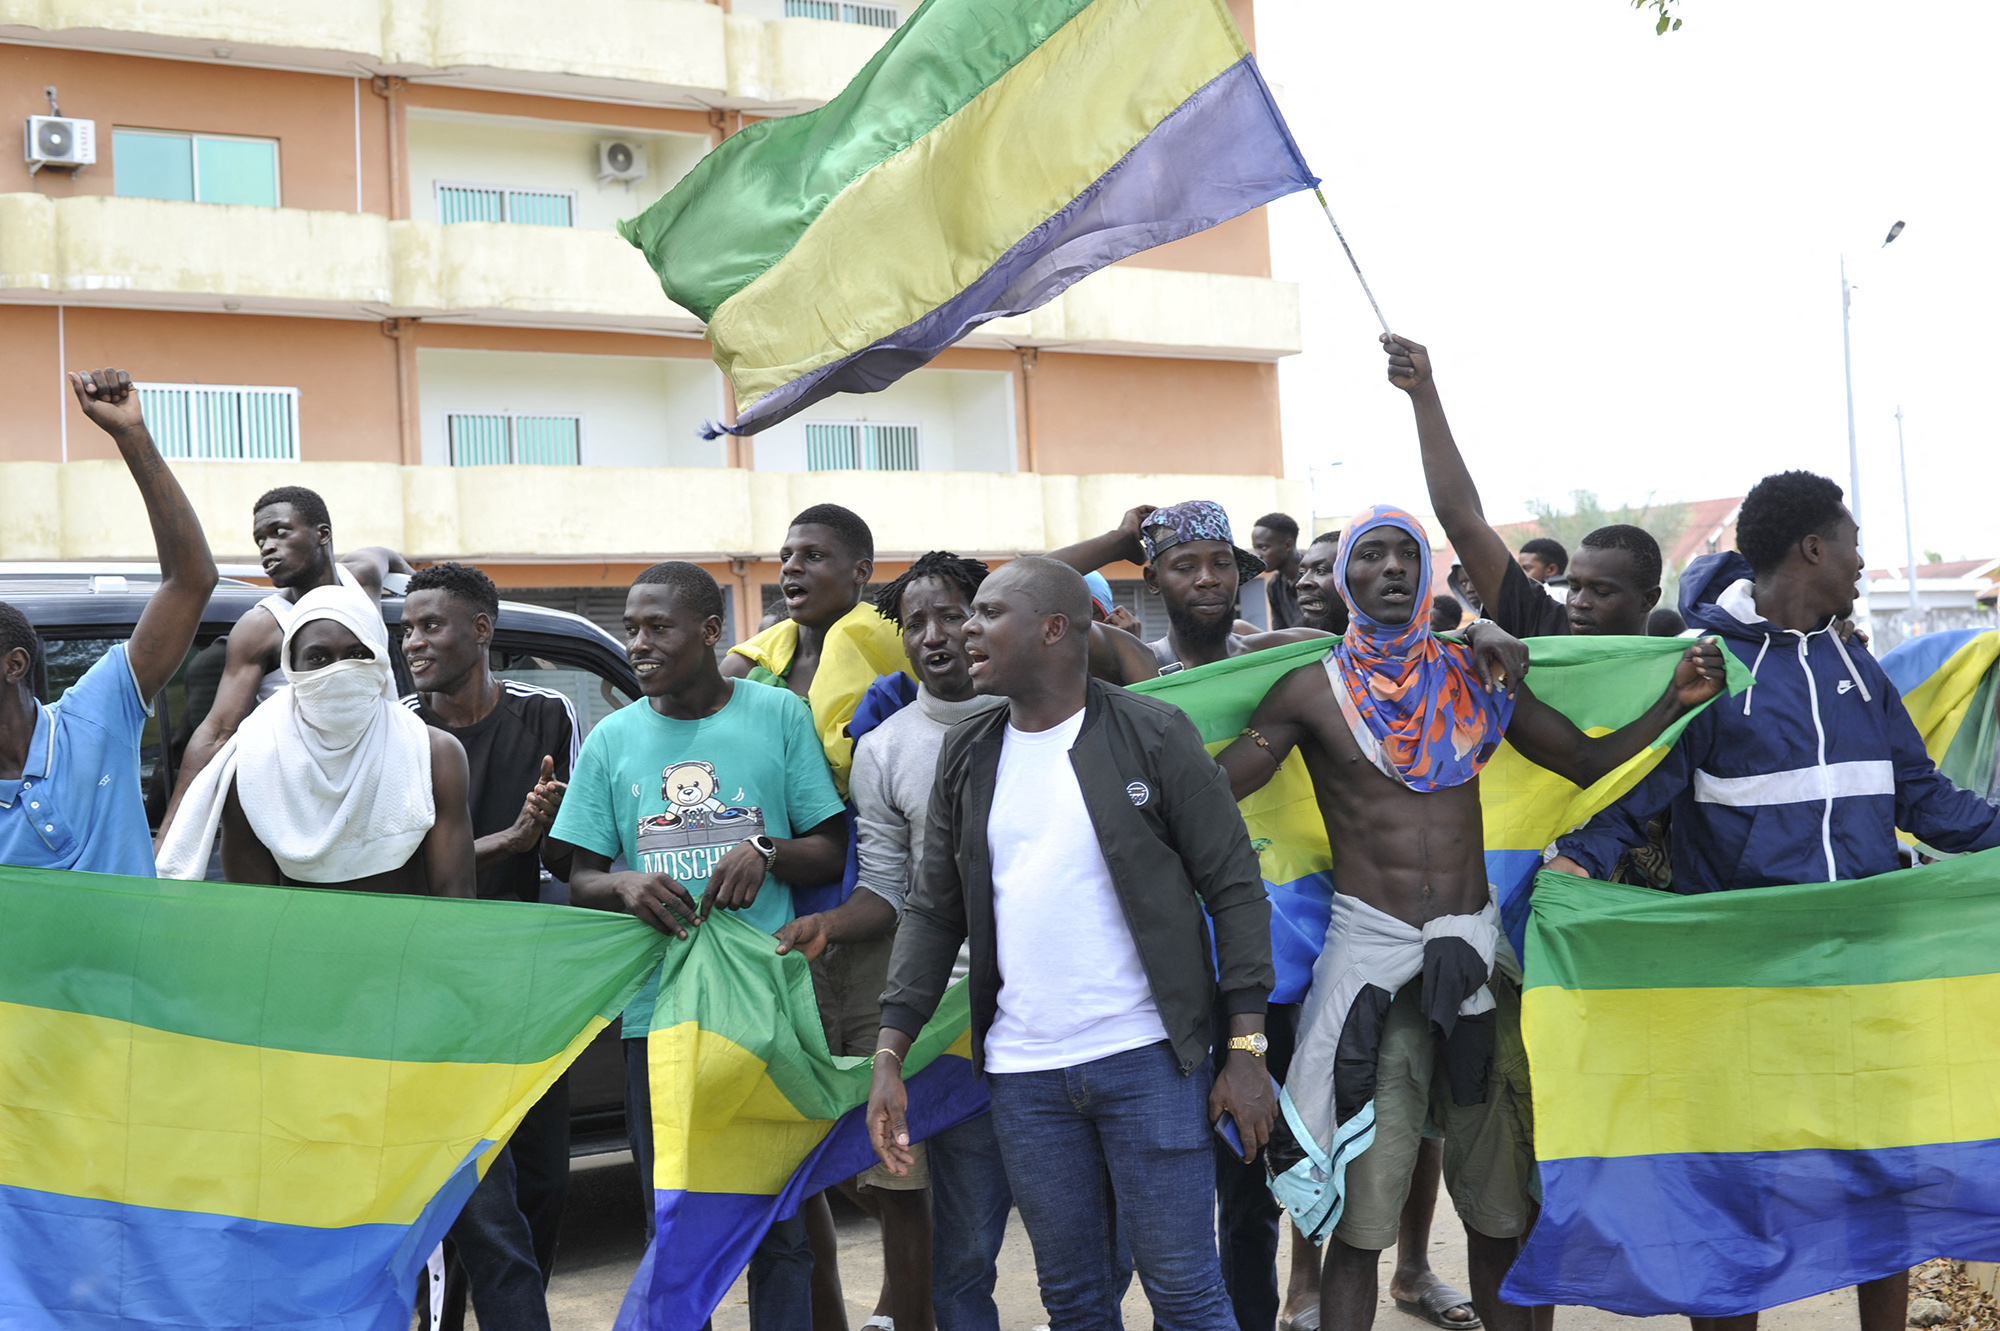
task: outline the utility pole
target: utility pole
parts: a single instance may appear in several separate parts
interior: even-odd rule
[[[1842,309],[1843,355],[1845,375],[1847,424],[1850,464],[1850,487],[1847,497],[1849,510],[1858,525],[1862,520],[1860,493],[1857,437],[1853,395],[1851,348],[1849,328],[1851,299],[1851,289],[1846,278],[1843,253],[1840,260],[1840,274]]]
[[[1906,540],[1906,578],[1908,618],[1908,636],[1913,637],[1924,632],[1925,614],[1918,599],[1913,528],[1911,522],[1911,507],[1903,426],[1903,415],[1899,404],[1895,413],[1898,435],[1899,465],[1901,474]]]

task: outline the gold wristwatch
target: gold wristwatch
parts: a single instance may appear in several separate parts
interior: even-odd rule
[[[1260,1032],[1244,1036],[1237,1036],[1230,1039],[1227,1047],[1232,1050],[1241,1050],[1260,1058],[1264,1057],[1268,1049],[1268,1040],[1264,1033]]]

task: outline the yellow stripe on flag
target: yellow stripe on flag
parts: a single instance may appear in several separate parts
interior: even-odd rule
[[[191,1037],[95,1016],[0,1002],[0,1089],[0,1185],[143,1206],[313,1227],[412,1223],[480,1139],[503,1139],[606,1021],[596,1017],[567,1049],[547,1062],[533,1065],[416,1063],[313,1054]],[[497,1123],[480,1105],[512,1106]]]
[[[1824,1149],[1861,1150],[2000,1138],[2000,974],[1865,985],[1775,988],[1597,989],[1530,988],[1523,998],[1524,1033],[1534,1071],[1537,1155],[1543,1159]]]
[[[707,330],[717,362],[735,388],[739,413],[785,382],[865,348],[963,292],[1031,231],[1068,205],[1194,93],[1249,53],[1219,0],[1097,0],[935,129],[854,181],[825,207],[785,256],[717,308]],[[1004,191],[968,190],[968,181],[1006,182]]]

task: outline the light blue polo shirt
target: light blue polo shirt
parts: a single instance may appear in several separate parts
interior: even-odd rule
[[[150,877],[156,875],[140,777],[140,738],[151,708],[140,696],[122,643],[102,656],[52,707],[37,706],[37,718],[21,779],[0,782],[0,864]]]

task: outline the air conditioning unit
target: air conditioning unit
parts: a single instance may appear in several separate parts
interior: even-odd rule
[[[648,173],[645,145],[630,140],[606,139],[597,142],[598,162],[598,181],[600,185],[615,181],[630,184],[644,179]]]
[[[95,163],[95,121],[54,116],[31,116],[27,119],[24,136],[25,158],[32,175],[44,167],[70,168],[71,172]]]

